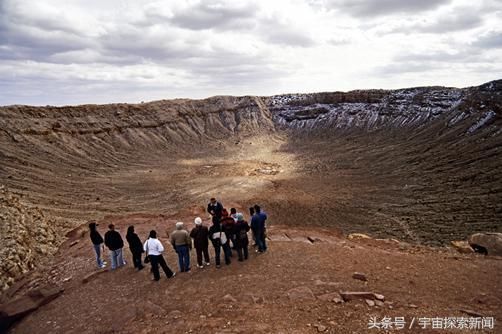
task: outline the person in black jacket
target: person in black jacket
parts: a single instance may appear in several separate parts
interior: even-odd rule
[[[101,250],[103,249],[104,252],[103,238],[97,230],[97,228],[98,224],[94,221],[89,221],[90,237],[92,243],[96,254],[96,259],[97,265],[99,268],[103,268],[106,266],[106,262],[101,259]]]
[[[215,259],[216,267],[220,269],[220,260],[221,248],[223,248],[225,260],[225,262],[228,266],[231,262],[231,250],[229,246],[229,243],[227,239],[224,231],[220,223],[220,219],[216,216],[213,216],[213,224],[209,230],[209,239],[212,243],[215,250]]]
[[[132,253],[133,263],[134,266],[138,271],[143,269],[144,267],[142,263],[142,253],[144,252],[143,248],[143,244],[142,244],[140,239],[136,233],[134,231],[134,226],[129,226],[127,231],[126,238],[128,242],[131,253]]]
[[[115,231],[114,224],[109,224],[109,231],[106,232],[104,240],[105,244],[110,250],[111,266],[112,271],[113,270],[126,264],[126,263],[123,259],[122,249],[124,245],[123,240],[119,232]]]
[[[248,260],[248,249],[249,241],[247,233],[250,229],[250,227],[246,221],[245,221],[242,213],[236,213],[237,222],[234,227],[235,235],[235,241],[237,249],[238,255],[238,261],[243,261],[244,259]]]
[[[207,211],[212,217],[216,217],[220,218],[222,217],[223,205],[214,198],[212,198],[211,197],[210,202],[207,207]]]
[[[207,227],[202,225],[202,220],[199,216],[194,220],[196,227],[192,229],[190,233],[190,237],[194,240],[194,246],[196,250],[198,268],[203,268],[202,255],[204,255],[204,259],[206,266],[210,266],[210,261],[208,249],[208,240],[209,232]]]

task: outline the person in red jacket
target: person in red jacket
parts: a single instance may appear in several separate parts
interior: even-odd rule
[[[231,247],[236,250],[235,245],[235,235],[234,231],[235,221],[230,215],[229,217],[228,211],[224,208],[222,211],[222,217],[220,223],[221,224],[227,238],[227,240],[230,240],[232,244]]]

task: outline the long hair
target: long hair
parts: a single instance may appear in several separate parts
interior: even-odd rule
[[[132,225],[128,227],[127,231],[127,235],[130,235],[134,233],[134,225],[133,227]]]

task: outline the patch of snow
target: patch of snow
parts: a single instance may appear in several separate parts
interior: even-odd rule
[[[478,120],[478,121],[469,128],[467,132],[471,134],[473,133],[482,127],[488,122],[496,115],[494,111],[490,111],[486,113]]]

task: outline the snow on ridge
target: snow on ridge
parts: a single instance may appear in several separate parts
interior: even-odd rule
[[[484,113],[482,117],[478,119],[476,123],[471,126],[467,131],[470,134],[474,133],[476,131],[485,125],[494,118],[496,114],[495,112],[491,110],[485,113]]]
[[[282,126],[293,128],[313,128],[323,127],[346,128],[355,127],[370,130],[389,126],[398,127],[418,126],[437,118],[446,112],[454,111],[462,103],[464,95],[463,91],[459,89],[447,89],[414,88],[393,91],[382,97],[380,101],[372,103],[366,102],[313,103],[309,105],[305,102],[315,99],[315,94],[294,94],[273,96],[269,103],[275,122]],[[350,98],[357,101],[357,95],[346,93]],[[364,100],[368,96],[362,95],[360,100]],[[303,103],[295,103],[302,100]]]

